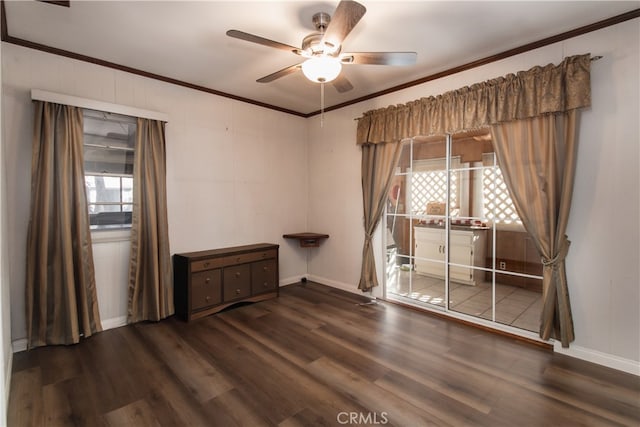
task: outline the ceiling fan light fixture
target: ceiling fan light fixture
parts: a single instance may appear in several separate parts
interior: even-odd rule
[[[325,83],[333,80],[341,73],[342,65],[338,58],[326,56],[315,56],[302,63],[302,70],[305,76],[310,80],[317,83]]]

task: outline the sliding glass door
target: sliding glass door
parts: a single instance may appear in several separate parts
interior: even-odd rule
[[[447,140],[445,136],[420,139],[405,142],[388,199],[386,220],[387,226],[387,275],[386,286],[387,294],[445,308],[446,283],[444,279],[447,273],[445,259],[443,225],[446,219],[446,202],[448,198],[449,186],[446,160]],[[434,227],[434,236],[422,232],[431,230],[420,226],[424,223],[438,224],[439,228]]]
[[[528,330],[537,332],[541,303],[541,263],[535,247],[521,224],[502,178],[488,131],[476,131],[465,133],[413,139],[405,143],[388,198],[386,214],[386,297],[425,307]]]

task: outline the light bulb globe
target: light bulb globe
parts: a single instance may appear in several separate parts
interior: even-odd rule
[[[302,63],[302,70],[305,76],[310,80],[317,83],[324,83],[332,81],[338,76],[341,71],[342,65],[338,58],[323,56],[315,56]]]

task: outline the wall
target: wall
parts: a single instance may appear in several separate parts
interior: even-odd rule
[[[0,365],[2,368],[0,378],[0,425],[6,425],[6,411],[8,400],[10,387],[12,360],[12,353],[10,323],[10,296],[8,270],[8,246],[6,237],[8,232],[7,213],[8,205],[6,199],[5,159],[4,146],[2,132],[0,132],[0,335]],[[0,129],[2,129],[3,117],[3,110],[1,106],[2,90],[0,86]],[[2,57],[2,47],[0,44],[0,61]],[[2,75],[0,69],[0,81]]]
[[[640,375],[640,288],[639,172],[639,62],[639,19],[627,22],[473,69],[325,114],[324,128],[320,128],[318,116],[309,121],[309,157],[314,159],[309,171],[309,227],[315,231],[332,235],[309,262],[310,276],[324,283],[357,292],[363,238],[360,175],[360,150],[355,146],[356,120],[365,111],[439,94],[510,73],[549,63],[560,63],[565,56],[590,52],[605,57],[592,64],[592,107],[581,113],[580,139],[574,196],[568,234],[572,244],[567,260],[567,273],[577,338],[567,353]],[[380,230],[377,231],[377,255],[378,277],[382,280],[382,250]],[[374,294],[381,295],[381,289],[376,289]]]
[[[26,235],[29,212],[32,126],[33,122],[30,92],[32,88],[167,113],[170,121],[166,127],[167,149],[167,186],[170,241],[172,253],[262,242],[280,243],[280,282],[291,283],[307,273],[305,254],[281,238],[282,234],[304,230],[307,224],[307,136],[305,119],[106,68],[8,44],[3,44],[2,66],[5,154],[8,161],[6,167],[8,219],[9,230],[6,240],[11,250],[8,261],[11,292],[11,336],[19,342],[25,337],[24,296]],[[94,241],[94,255],[100,312],[104,327],[119,326],[126,317],[128,241]]]

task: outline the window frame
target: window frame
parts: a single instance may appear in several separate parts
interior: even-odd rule
[[[101,161],[101,156],[95,154],[102,152],[105,159],[118,152],[124,152],[121,163],[113,162],[122,165],[122,171],[107,170],[97,171],[95,165],[84,158],[83,170],[90,227],[91,231],[118,230],[127,230],[131,228],[132,220],[134,183],[133,178],[133,164],[135,156],[135,141],[137,129],[137,117],[88,109],[83,109],[83,116],[85,120],[83,131],[83,145],[84,155],[89,150]],[[119,201],[107,200],[92,200],[91,190],[88,180],[91,176],[95,179],[107,177],[118,178],[117,196]],[[102,131],[117,124],[116,130],[126,131],[125,140],[120,133],[117,139],[109,133],[105,135],[90,133],[93,131],[87,127],[87,122],[95,121],[94,126]],[[131,179],[131,201],[124,201],[123,179]],[[100,210],[95,213],[95,207],[108,207],[111,206],[119,206],[120,210]],[[92,190],[98,195],[95,185]],[[129,210],[124,209],[130,206]],[[133,153],[129,157],[128,153]]]

